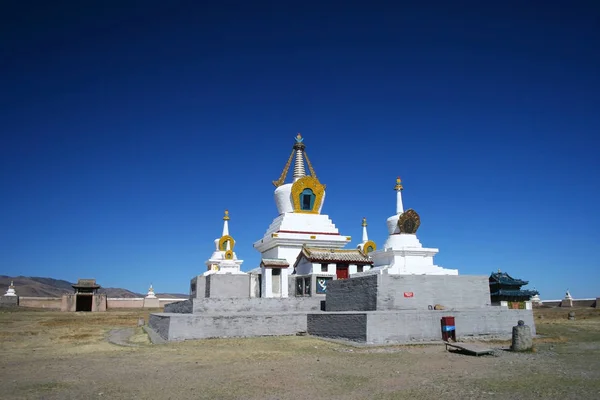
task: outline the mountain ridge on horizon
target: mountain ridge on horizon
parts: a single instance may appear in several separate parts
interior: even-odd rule
[[[13,277],[4,275],[0,275],[0,295],[4,294],[13,280],[17,296],[28,297],[60,297],[64,294],[69,294],[74,293],[73,287],[74,283],[64,280],[45,277],[39,277],[19,276]],[[135,298],[144,297],[147,295],[134,292],[127,289],[121,288],[104,287],[100,286],[99,293],[103,293],[112,298]],[[156,293],[156,297],[169,298],[187,298],[188,294],[176,293]]]

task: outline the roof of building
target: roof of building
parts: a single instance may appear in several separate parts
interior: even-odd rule
[[[373,264],[373,262],[364,252],[359,249],[350,249],[346,250],[340,249],[316,248],[304,246],[298,257],[298,261],[302,257],[304,257],[311,262],[334,262],[366,264]]]
[[[536,290],[511,290],[501,289],[490,293],[492,297],[493,296],[519,297],[525,297],[529,298],[540,293]]]
[[[267,268],[285,268],[289,267],[289,262],[285,259],[262,259],[261,262],[261,266],[263,266]]]
[[[95,279],[78,279],[78,280],[77,284],[73,284],[72,287],[75,288],[92,288],[96,289],[100,288],[100,285],[96,284],[96,283]]]
[[[523,280],[514,278],[505,272],[501,272],[500,270],[491,274],[489,279],[491,283],[497,283],[502,285],[519,286],[523,286],[528,284],[530,282]]]

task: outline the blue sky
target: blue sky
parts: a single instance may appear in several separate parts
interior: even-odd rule
[[[353,235],[352,246],[361,239],[361,217],[368,217],[370,238],[381,246],[387,235],[385,221],[395,210],[394,177],[403,177],[405,208],[415,208],[422,220],[419,237],[424,246],[440,248],[436,264],[467,274],[487,274],[499,268],[531,283],[544,299],[561,298],[568,287],[575,298],[600,296],[599,229],[600,74],[600,6],[595,2],[503,2],[493,5],[476,2],[417,2],[395,5],[388,2],[273,2],[269,3],[172,1],[32,2],[3,2],[0,23],[0,274],[54,277],[69,280],[93,276],[102,285],[144,292],[152,281],[158,292],[187,292],[190,277],[205,271],[205,262],[221,232],[223,209],[231,210],[230,230],[245,271],[258,265],[260,255],[251,244],[262,237],[276,213],[271,181],[277,179],[299,131],[319,178],[328,188],[324,209],[343,235]]]

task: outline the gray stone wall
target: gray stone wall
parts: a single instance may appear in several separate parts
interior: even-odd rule
[[[179,301],[175,302],[165,305],[164,310],[165,313],[192,313],[193,307],[193,305],[192,300],[185,300],[183,301]]]
[[[193,313],[206,313],[210,314],[221,313],[247,313],[252,312],[256,313],[273,312],[310,312],[319,311],[322,298],[304,297],[291,297],[287,298],[215,298],[193,299]]]
[[[393,275],[384,274],[378,275],[380,279],[379,289],[377,299],[377,310],[392,310],[413,309],[428,310],[431,305],[432,309],[437,303],[447,310],[458,309],[465,309],[486,307],[491,305],[489,286],[489,278],[485,276],[465,275]]]
[[[361,342],[367,341],[367,313],[352,312],[347,314],[343,313],[326,314],[307,314],[307,332],[316,336],[332,338],[341,338]]]
[[[206,276],[206,281],[208,296],[206,297],[215,298],[248,298],[250,295],[250,275],[244,274],[245,275],[227,274],[214,274]]]
[[[372,344],[403,343],[426,341],[441,341],[441,317],[446,316],[455,316],[455,322],[457,339],[474,338],[485,336],[497,337],[507,339],[511,338],[513,328],[521,318],[530,327],[533,335],[535,335],[535,327],[532,310],[511,310],[494,307],[481,308],[449,312],[445,311],[418,311],[414,310],[380,311],[363,313],[357,312],[321,313],[308,315],[308,333],[317,336],[331,337],[362,341]],[[362,327],[357,321],[364,317],[366,321],[366,326]],[[365,341],[359,338],[366,337]]]
[[[148,326],[164,339],[168,340],[169,335],[170,319],[167,314],[162,313],[160,314],[150,314],[149,319]]]
[[[245,337],[262,336],[293,335],[299,332],[305,332],[307,328],[306,321],[306,313],[291,313],[233,314],[206,315],[196,314],[164,314],[151,314],[150,318],[149,327],[159,334],[164,340],[175,341],[221,337]]]
[[[19,297],[17,296],[0,296],[0,307],[17,307],[19,304]]]
[[[250,297],[250,282],[251,276],[248,274],[214,274],[206,276],[199,275],[191,280],[191,286],[195,283],[196,287],[195,292],[190,291],[190,297],[198,299],[205,298],[245,298]]]
[[[370,275],[366,276],[342,280],[333,280],[329,282],[327,286],[326,305],[326,311],[372,311],[377,309],[378,301],[378,288],[382,275]]]
[[[439,304],[447,310],[478,308],[491,306],[488,276],[416,275],[391,275],[384,273],[363,276],[349,279],[330,282],[327,290],[326,311],[354,311],[395,310],[412,309],[427,310]]]

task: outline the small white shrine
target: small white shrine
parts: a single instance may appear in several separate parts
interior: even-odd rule
[[[389,274],[439,275],[458,275],[458,269],[445,269],[434,264],[433,258],[440,250],[436,248],[424,248],[415,234],[420,226],[420,216],[412,209],[404,210],[402,199],[403,186],[399,177],[394,188],[397,194],[396,213],[387,219],[387,226],[389,235],[382,249],[371,252],[369,254],[374,263],[374,267],[379,269],[386,268]]]
[[[13,297],[17,296],[14,286],[14,284],[12,280],[10,284],[10,285],[7,290],[4,296]]]
[[[288,283],[289,267],[287,260],[283,259],[266,259],[262,258],[260,266],[260,297],[270,298],[275,297],[288,297],[289,293]]]
[[[533,290],[537,292],[529,299],[534,304],[541,304],[542,302],[538,292],[537,291],[535,287]]]
[[[223,228],[221,237],[214,240],[215,250],[209,259],[205,263],[207,267],[207,271],[202,275],[221,274],[246,274],[240,269],[243,261],[238,259],[236,254],[234,251],[235,241],[229,233],[229,229],[228,225],[230,218],[228,210],[226,210],[223,219]]]
[[[367,220],[364,216],[362,222],[362,239],[361,244],[357,245],[357,249],[361,250],[363,253],[367,254],[372,252],[376,250],[377,246],[376,246],[375,242],[374,242],[368,238],[367,226]]]
[[[561,307],[573,307],[573,298],[568,289],[566,290],[565,296],[562,300],[561,303]]]
[[[147,299],[152,299],[157,298],[154,291],[152,284],[151,284],[148,291],[147,295],[144,297]]]
[[[151,283],[147,293],[147,294],[144,298],[143,303],[143,307],[146,308],[159,308],[160,306],[160,300],[156,295],[152,284]]]
[[[316,274],[323,274],[334,275],[339,279],[347,279],[353,274],[366,271],[371,268],[372,262],[368,256],[359,249],[333,249],[309,247],[303,247],[297,258],[294,268],[295,274],[299,275]]]

